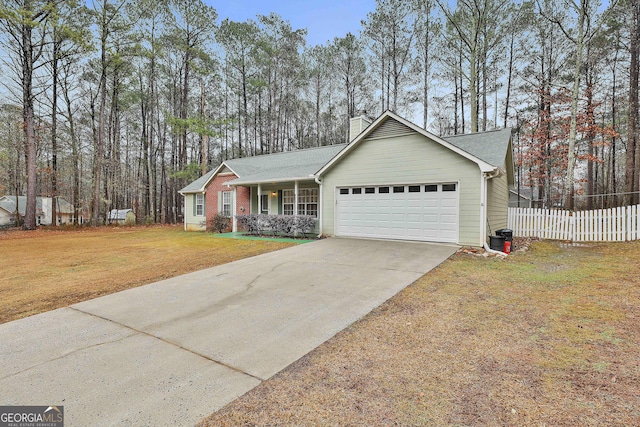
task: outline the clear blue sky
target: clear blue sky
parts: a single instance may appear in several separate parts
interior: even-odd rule
[[[335,37],[343,37],[349,32],[357,34],[361,27],[360,21],[366,18],[367,13],[375,9],[375,0],[301,0],[205,0],[205,2],[215,8],[221,21],[227,18],[234,21],[244,21],[250,18],[255,19],[257,14],[266,15],[272,12],[279,14],[284,20],[288,20],[294,29],[306,28],[308,32],[307,39],[307,45],[324,44]]]

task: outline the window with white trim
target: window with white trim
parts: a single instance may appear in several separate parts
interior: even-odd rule
[[[286,190],[282,190],[283,208],[283,215],[293,215],[295,199],[294,194],[294,189],[288,189]]]
[[[298,194],[298,215],[307,215],[317,217],[318,213],[318,188],[306,188],[304,189],[299,189]],[[294,211],[295,195],[292,189],[282,190],[283,206],[283,211],[284,215],[293,215]]]
[[[204,194],[196,194],[195,197],[195,206],[196,204],[195,214],[196,216],[200,216],[204,215]]]
[[[222,192],[222,214],[225,216],[229,217],[231,216],[232,208],[231,204],[232,198],[232,192],[228,191],[224,191],[226,192]]]

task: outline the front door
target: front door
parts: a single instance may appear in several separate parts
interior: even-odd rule
[[[260,213],[263,214],[270,214],[271,212],[271,201],[270,192],[266,191],[263,191],[261,195],[260,194],[261,208]]]

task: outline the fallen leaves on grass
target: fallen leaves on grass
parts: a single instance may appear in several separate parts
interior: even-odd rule
[[[0,235],[0,296],[2,303],[0,310],[0,323],[6,322],[152,282],[290,246],[290,243],[225,239],[216,238],[210,233],[187,233],[177,226],[154,226],[150,227],[108,227],[59,230],[51,229],[4,232]]]
[[[586,245],[578,247],[547,242],[534,242],[529,252],[498,260],[457,255],[291,366],[201,422],[199,426],[341,425],[546,425],[561,426],[640,425],[640,370],[636,353],[640,339],[640,243]]]

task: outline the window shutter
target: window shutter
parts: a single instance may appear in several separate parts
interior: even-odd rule
[[[218,213],[222,213],[223,209],[223,198],[222,191],[219,191],[218,194],[218,199],[217,197],[218,204],[217,211]]]
[[[207,193],[203,194],[203,217],[204,215],[206,219],[206,194]]]
[[[197,212],[197,196],[196,194],[192,194],[193,204],[193,216],[196,216]]]

